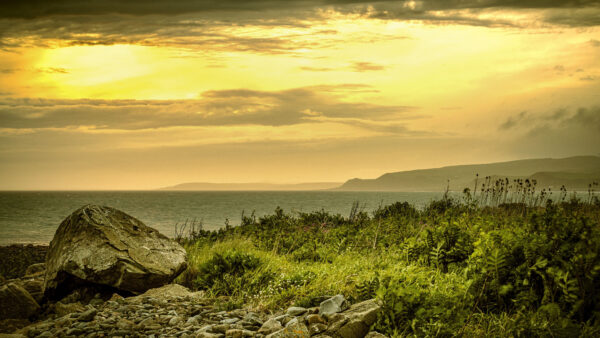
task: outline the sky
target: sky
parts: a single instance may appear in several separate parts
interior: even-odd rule
[[[387,172],[460,164],[496,162],[516,159],[600,155],[600,1],[492,0],[359,1],[355,0],[168,0],[149,1],[1,0],[0,5],[0,190],[152,189],[187,182],[268,182],[272,183],[341,182],[354,177],[373,178]]]

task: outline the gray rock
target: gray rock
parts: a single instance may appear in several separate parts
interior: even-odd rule
[[[223,335],[215,334],[199,330],[195,333],[195,337],[198,338],[218,338],[222,336]]]
[[[283,327],[279,321],[274,318],[272,318],[263,323],[262,327],[258,330],[258,334],[259,333],[266,335],[280,330],[284,328]]]
[[[316,323],[309,326],[309,333],[313,336],[320,333],[325,332],[327,329],[327,325],[326,325],[322,323]]]
[[[26,290],[27,290],[30,295],[35,299],[38,304],[42,303],[43,297],[43,281],[44,283],[43,275],[39,275],[37,276],[28,278],[24,278],[18,281],[17,283]]]
[[[25,276],[34,276],[39,274],[45,271],[46,269],[46,264],[44,263],[35,263],[37,264],[33,264],[28,267],[27,268],[25,272]]]
[[[388,337],[380,333],[375,331],[371,331],[364,337],[367,338],[386,338]]]
[[[381,308],[379,304],[374,298],[351,306],[347,311],[331,316],[328,331],[333,333],[337,336],[344,338],[363,338],[369,331],[370,326],[377,320],[377,316]]]
[[[228,318],[221,320],[221,323],[224,324],[233,324],[238,322],[241,320],[238,318]]]
[[[325,316],[344,311],[344,310],[348,308],[347,302],[343,295],[337,295],[333,297],[320,303],[319,312],[320,314]]]
[[[200,321],[198,317],[197,316],[193,316],[188,318],[185,325],[187,326],[192,325],[196,325],[200,324]]]
[[[14,318],[27,318],[35,314],[40,309],[39,305],[25,289],[16,283],[10,283],[0,286],[0,320]]]
[[[75,286],[90,283],[104,285],[134,293],[141,293],[149,289],[161,286],[170,282],[186,268],[186,252],[180,245],[134,218],[114,208],[91,205],[87,205],[72,213],[59,226],[51,243],[47,254],[44,292],[49,299],[56,299],[65,294]]]
[[[71,314],[85,311],[86,309],[81,303],[77,302],[73,303],[65,304],[61,302],[58,302],[53,305],[53,311],[60,317],[62,317]]]
[[[298,316],[303,314],[307,312],[307,309],[302,307],[291,307],[287,309],[286,314],[292,316]]]
[[[307,316],[306,317],[306,321],[309,325],[321,323],[322,324],[326,324],[326,322],[325,320],[321,315],[317,314],[311,314]]]
[[[82,313],[81,314],[78,318],[79,321],[86,322],[92,321],[96,315],[98,311],[94,308],[90,308]]]
[[[306,338],[310,337],[310,333],[306,325],[296,320],[291,320],[286,327],[280,330],[270,334],[265,337],[269,338]]]

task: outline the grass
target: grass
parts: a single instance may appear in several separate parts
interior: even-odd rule
[[[212,297],[228,297],[227,307],[247,306],[273,311],[291,306],[314,306],[327,297],[340,293],[353,302],[375,297],[382,300],[383,310],[374,328],[391,336],[575,336],[599,336],[600,331],[600,203],[597,198],[562,200],[555,204],[546,194],[542,198],[533,194],[512,203],[489,203],[505,199],[483,194],[471,196],[467,190],[463,199],[444,198],[418,210],[407,203],[396,203],[367,214],[355,207],[348,217],[321,212],[289,214],[278,208],[272,214],[257,219],[253,215],[243,217],[241,225],[211,232],[195,228],[189,237],[179,237],[188,252],[190,267],[177,281],[189,287],[204,290]]]

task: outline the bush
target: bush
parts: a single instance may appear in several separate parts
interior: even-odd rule
[[[232,295],[248,286],[253,281],[248,273],[256,270],[261,264],[259,259],[249,254],[236,251],[232,251],[224,254],[215,253],[213,257],[199,266],[195,283],[196,288],[210,291],[214,295]]]

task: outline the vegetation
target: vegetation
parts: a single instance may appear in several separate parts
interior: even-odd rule
[[[584,199],[568,198],[561,193],[533,192],[534,182],[506,182],[497,184],[486,178],[473,196],[467,188],[461,198],[444,197],[419,210],[407,203],[393,203],[367,215],[356,203],[349,216],[332,215],[324,211],[291,215],[278,208],[270,215],[258,218],[253,215],[242,217],[240,227],[228,226],[214,233],[194,227],[189,236],[180,238],[189,253],[190,267],[179,279],[181,283],[214,296],[227,296],[230,307],[246,304],[268,310],[290,306],[314,306],[328,296],[341,293],[354,302],[374,297],[382,300],[384,309],[374,325],[376,330],[391,336],[552,336],[600,336],[600,201],[591,187]]]

